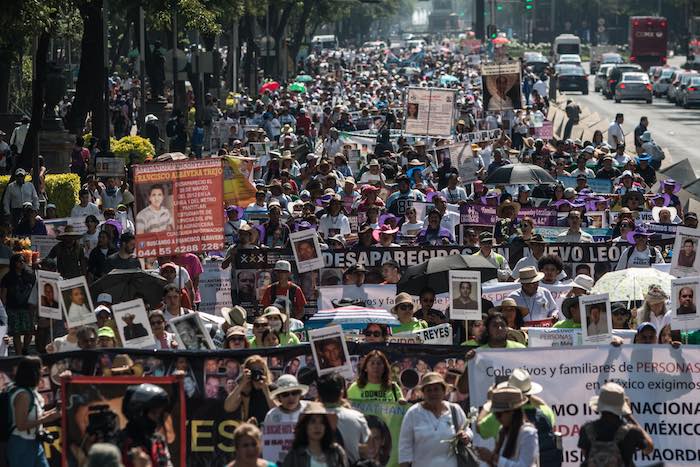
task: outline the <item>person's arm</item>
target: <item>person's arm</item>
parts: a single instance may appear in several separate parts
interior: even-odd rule
[[[33,184],[30,184],[32,194],[31,195],[33,208],[38,211],[39,209],[39,201],[37,192]]]
[[[224,259],[221,264],[221,269],[226,269],[231,265],[233,258],[235,255],[236,249],[235,245],[233,245],[227,250],[226,255]]]
[[[252,389],[250,375],[250,370],[244,368],[243,375],[240,382],[236,387],[226,398],[224,402],[224,410],[230,413],[234,412],[240,407],[243,402],[243,398],[249,398],[251,389]]]
[[[634,248],[634,246],[633,246],[625,248],[621,253],[617,264],[615,268],[616,271],[622,270],[627,268],[627,260],[628,252],[629,248]]]
[[[48,423],[60,419],[61,413],[55,408],[46,412],[39,418],[35,420],[28,420],[28,417],[30,409],[30,397],[26,390],[24,390],[15,396],[14,403],[13,403],[15,423],[17,430],[22,431],[27,431],[45,423]],[[39,404],[39,401],[35,400],[35,404]]]
[[[6,189],[3,201],[4,212],[9,215],[11,213],[10,208],[10,200],[12,196],[12,184],[9,184]]]
[[[624,417],[627,422],[633,425],[638,428],[643,440],[644,448],[643,446],[642,451],[646,456],[652,453],[654,448],[654,444],[652,438],[636,420],[631,414]]]

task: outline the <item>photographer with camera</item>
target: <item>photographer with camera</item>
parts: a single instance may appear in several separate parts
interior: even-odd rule
[[[170,409],[170,400],[166,391],[161,387],[151,384],[141,384],[137,386],[128,386],[122,404],[122,413],[128,420],[126,426],[120,434],[118,443],[122,456],[122,461],[125,467],[138,467],[149,464],[153,467],[171,467],[172,463],[166,440],[157,431],[163,426],[167,413]]]
[[[273,378],[269,370],[265,359],[258,355],[252,355],[243,362],[243,372],[236,387],[224,401],[224,408],[226,412],[233,413],[235,419],[247,421],[251,418],[255,419],[258,425],[262,424],[268,411],[278,406],[272,398],[271,391],[276,388],[271,384]]]
[[[60,411],[56,407],[45,412],[41,403],[43,399],[37,390],[40,381],[42,363],[39,357],[33,356],[24,356],[20,361],[17,366],[14,382],[3,396],[4,400],[3,411],[5,410],[5,403],[9,405],[11,413],[10,425],[5,427],[8,436],[6,445],[7,461],[7,467],[49,467],[43,448],[43,441],[53,442],[49,435],[43,431],[42,425],[60,419]]]

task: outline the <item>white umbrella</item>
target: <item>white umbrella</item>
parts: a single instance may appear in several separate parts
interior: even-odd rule
[[[328,310],[320,310],[311,317],[307,323],[309,328],[319,328],[334,325],[340,325],[344,329],[364,329],[368,324],[372,323],[383,324],[397,327],[400,323],[397,318],[386,310],[382,309],[375,309],[357,306],[347,306]]]
[[[655,268],[629,268],[624,270],[608,272],[599,279],[591,290],[591,294],[597,294],[608,293],[611,302],[620,301],[631,301],[644,300],[644,296],[651,285],[655,284],[660,286],[670,297],[671,293],[671,280],[676,277]]]

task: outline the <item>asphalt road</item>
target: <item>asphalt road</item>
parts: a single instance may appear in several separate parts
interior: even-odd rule
[[[700,174],[700,108],[685,109],[667,101],[665,97],[655,98],[651,105],[641,101],[624,101],[618,104],[611,100],[607,100],[599,93],[593,92],[593,75],[589,79],[589,95],[583,95],[573,92],[564,94],[582,106],[586,106],[593,112],[597,112],[602,118],[612,121],[616,113],[620,112],[624,114],[625,118],[623,129],[626,134],[632,133],[642,116],[647,116],[649,120],[649,128],[655,141],[670,154],[673,163],[688,158],[695,170],[696,175]],[[670,65],[680,65],[683,60],[676,58],[670,60]],[[588,70],[588,64],[584,65]]]

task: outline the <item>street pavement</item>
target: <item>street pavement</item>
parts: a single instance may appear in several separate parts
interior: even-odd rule
[[[642,116],[647,116],[649,120],[649,128],[655,141],[670,155],[674,163],[688,158],[695,170],[696,177],[700,172],[700,108],[685,109],[667,101],[665,97],[655,98],[653,104],[647,104],[642,101],[624,101],[618,104],[611,100],[607,100],[599,93],[593,92],[593,84],[594,76],[589,77],[589,95],[582,95],[576,92],[564,93],[565,98],[571,98],[582,106],[588,107],[591,112],[597,112],[604,120],[611,121],[616,113],[620,112],[624,114],[625,120],[623,126],[624,134],[631,134]],[[669,64],[678,66],[684,61],[679,58],[673,58]],[[588,70],[588,64],[584,65]]]

